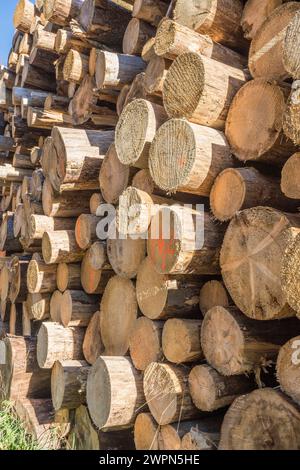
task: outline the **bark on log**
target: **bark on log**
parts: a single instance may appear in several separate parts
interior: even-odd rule
[[[39,69],[29,64],[29,62],[26,62],[23,69],[21,83],[22,87],[42,89],[42,90],[47,91],[54,92],[56,89],[56,83],[54,77],[51,73],[45,75],[45,71]]]
[[[290,155],[294,153],[295,149],[294,145],[288,138],[284,136],[282,125],[288,95],[290,90],[289,86],[280,86],[273,82],[262,79],[255,79],[246,84],[237,94],[232,103],[227,117],[225,133],[234,154],[239,160],[244,161],[252,160],[269,163],[281,166]],[[252,124],[246,133],[239,125],[245,119],[251,119]]]
[[[226,118],[232,101],[237,92],[248,81],[248,75],[246,71],[224,64],[194,52],[191,53],[185,53],[175,59],[168,72],[164,81],[163,90],[163,98],[166,111],[170,117],[177,118],[186,118],[194,123],[209,126],[218,129],[224,129]]]
[[[45,215],[49,217],[60,218],[72,218],[80,216],[83,213],[89,213],[89,202],[92,190],[82,191],[79,199],[77,190],[65,191],[59,194],[56,194],[48,178],[47,177],[43,185],[42,204]],[[64,189],[62,185],[60,189]]]
[[[142,376],[134,368],[130,360],[124,357],[110,357],[100,356],[94,364],[89,375],[87,385],[87,401],[90,414],[95,425],[100,429],[122,429],[132,427],[138,412],[143,411],[145,404],[145,399],[143,391],[143,387]],[[103,397],[99,408],[99,396]]]
[[[225,416],[221,430],[221,437],[219,450],[299,450],[300,424],[300,412],[298,407],[282,393],[276,390],[267,388],[253,391],[251,394],[240,396],[231,406]],[[253,425],[253,416],[261,416],[261,420],[255,420],[255,425]]]
[[[201,345],[205,356],[210,365],[223,375],[227,376],[234,375],[238,375],[250,372],[266,365],[276,359],[280,348],[300,327],[297,323],[297,319],[290,319],[282,320],[280,325],[277,320],[261,323],[246,317],[239,310],[234,307],[213,307],[205,316],[202,326],[201,333]],[[230,330],[230,336],[225,335]]]
[[[50,316],[50,294],[39,294],[41,293],[33,294],[29,293],[26,300],[27,308],[29,312],[29,316],[34,320],[42,321],[48,319]]]
[[[46,19],[52,23],[57,24],[63,26],[67,26],[73,17],[77,17],[84,2],[83,0],[44,0],[43,11]]]
[[[96,69],[95,75],[97,88],[100,89],[104,88],[120,90],[123,86],[132,82],[136,75],[144,71],[146,67],[146,63],[139,57],[127,54],[119,54],[106,51],[102,51],[97,54]]]
[[[56,323],[48,322],[44,322],[41,326],[37,338],[37,357],[38,363],[41,368],[50,369],[54,364],[58,360],[62,361],[67,360],[83,360],[82,348],[82,344],[84,336],[84,328],[64,328],[63,326]]]
[[[76,326],[84,327],[88,326],[89,322],[91,318],[97,310],[98,304],[98,297],[96,296],[89,295],[82,291],[72,290],[67,290],[62,294],[61,305],[61,322],[64,327],[71,327]]]
[[[149,167],[151,176],[158,187],[168,192],[174,192],[179,191],[204,196],[209,195],[215,179],[220,172],[227,168],[232,167],[233,163],[231,151],[224,134],[220,131],[204,126],[197,125],[181,119],[171,119],[163,124],[156,133],[150,148],[149,157]]]
[[[60,263],[72,263],[76,262],[81,261],[84,255],[84,251],[80,249],[76,242],[75,235],[75,231],[60,230],[62,231],[50,232],[45,232],[43,236],[42,243],[42,250],[44,259],[47,264]]]
[[[53,406],[55,410],[59,410],[62,408],[73,409],[77,408],[81,405],[86,403],[86,389],[87,379],[90,367],[85,361],[73,360],[68,360],[64,361],[56,361],[52,369],[51,378],[51,393]]]
[[[198,417],[200,413],[193,404],[188,389],[187,380],[189,369],[183,366],[175,366],[165,363],[152,363],[147,368],[144,373],[143,383],[146,402],[151,413],[159,425],[164,425],[183,420],[193,419]]]
[[[31,238],[36,239],[42,239],[45,232],[48,232],[64,230],[75,230],[76,218],[67,218],[49,217],[45,215],[32,214],[29,221],[29,234]]]
[[[27,287],[29,292],[33,294],[36,293],[51,293],[55,291],[57,287],[56,283],[56,279],[57,265],[46,265],[43,261],[39,260],[31,260],[28,266],[27,275]]]
[[[141,264],[138,271],[136,286],[138,304],[141,311],[144,315],[153,320],[164,319],[175,317],[184,318],[193,318],[199,315],[199,292],[201,285],[201,281],[197,279],[190,279],[185,276],[176,276],[160,274],[156,271],[151,259],[148,256]]]
[[[129,347],[130,336],[137,318],[138,308],[136,298],[135,285],[128,279],[124,279],[118,276],[113,276],[108,282],[101,300],[100,311],[101,309],[100,326],[101,337],[105,348],[105,354],[110,355],[119,356],[126,355]],[[124,300],[120,303],[121,298]]]
[[[161,343],[163,326],[165,322],[159,321],[154,321],[142,316],[136,320],[135,324],[131,333],[129,346],[131,359],[135,368],[142,371],[146,369],[148,365],[154,362],[159,362],[163,360],[163,355]]]
[[[292,316],[296,313],[288,306],[283,293],[280,278],[280,272],[284,252],[290,241],[291,237],[295,236],[298,230],[292,231],[287,231],[291,226],[300,227],[299,215],[287,214],[268,207],[256,207],[258,208],[247,209],[237,214],[232,220],[226,232],[220,256],[220,264],[225,285],[238,308],[247,316],[259,320],[268,320]]]

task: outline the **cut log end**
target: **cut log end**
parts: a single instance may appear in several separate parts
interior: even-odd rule
[[[222,282],[217,280],[213,280],[205,283],[202,287],[200,291],[199,304],[200,310],[203,316],[213,307],[218,306],[222,306],[226,308],[229,304],[229,297],[227,292]]]
[[[129,345],[130,353],[134,366],[139,370],[145,370],[148,365],[153,362],[159,362],[163,357],[161,347],[162,322],[154,322],[145,317],[142,317],[137,319],[130,337],[130,343]]]
[[[136,450],[158,450],[158,434],[159,432],[157,424],[153,418],[150,413],[140,413],[137,417],[135,422],[134,429],[134,439]]]
[[[239,172],[234,169],[226,169],[217,177],[210,194],[210,206],[214,216],[219,220],[223,222],[230,220],[243,206],[245,198],[246,190],[245,182]]]

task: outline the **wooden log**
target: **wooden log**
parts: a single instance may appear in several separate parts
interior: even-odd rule
[[[180,449],[192,451],[199,450],[217,450],[220,439],[220,432],[222,421],[222,416],[212,416],[210,417],[204,418],[198,421],[184,422],[179,424],[179,436],[182,436]],[[171,437],[171,443],[178,441],[175,437],[174,433],[168,433],[166,437]],[[161,431],[161,437],[165,437],[167,428],[171,425],[166,425]],[[168,438],[167,444],[170,442]]]
[[[185,319],[180,319],[174,318],[166,321],[162,333],[162,347],[164,355],[168,361],[176,364],[194,362],[204,358],[200,342],[200,334],[202,322],[201,320]]]
[[[88,377],[87,388],[87,401],[90,414],[95,425],[100,429],[122,429],[132,427],[138,412],[142,411],[145,405],[145,399],[143,389],[142,377],[134,368],[130,360],[124,357],[114,357],[100,356],[93,365]],[[98,396],[102,396],[102,406],[99,407]]]
[[[299,353],[300,337],[298,336],[291,339],[284,345],[281,348],[278,355],[276,368],[277,372],[277,378],[280,384],[281,389],[295,401],[298,405],[300,404],[299,381]]]
[[[48,265],[40,260],[34,259],[29,262],[27,273],[27,288],[30,293],[50,293],[55,291],[57,287],[56,283],[56,279],[57,265]]]
[[[284,298],[289,305],[300,319],[299,285],[299,272],[298,268],[299,264],[300,244],[300,233],[298,229],[291,229],[289,234],[291,237],[286,247],[282,258],[281,267],[280,278],[282,289],[282,294]]]
[[[59,230],[61,231],[49,232],[45,232],[43,236],[42,243],[42,250],[44,259],[47,264],[51,264],[66,263],[64,262],[71,263],[81,261],[84,255],[84,251],[80,249],[76,242],[75,235],[75,231],[65,230]]]
[[[52,368],[56,360],[62,361],[67,360],[83,360],[82,347],[82,343],[84,336],[84,328],[66,328],[56,323],[50,322],[44,322],[41,326],[37,338],[37,358],[39,366],[46,369]]]
[[[139,57],[133,55],[112,53],[114,52],[101,51],[97,55],[95,79],[96,77],[96,84],[98,89],[109,88],[120,90],[124,85],[132,82],[136,75],[144,71],[146,67],[146,63]]]
[[[155,52],[154,48],[155,42],[155,37],[151,37],[145,44],[143,47],[141,54],[142,59],[146,62],[148,62],[156,55]]]
[[[155,36],[155,28],[149,24],[144,21],[137,18],[132,18],[128,24],[126,30],[124,34],[123,39],[122,49],[124,54],[140,55],[142,51],[145,44],[150,38]]]
[[[48,319],[50,316],[50,294],[39,294],[41,293],[33,294],[29,293],[26,300],[27,307],[29,314],[32,319],[40,321]]]
[[[246,58],[240,54],[218,43],[213,41],[211,37],[207,35],[199,34],[187,27],[181,24],[175,22],[168,18],[164,18],[160,23],[156,33],[154,49],[156,54],[161,57],[164,57],[170,60],[174,60],[178,56],[187,52],[194,52],[199,53],[207,57],[237,68],[242,68],[246,66]]]
[[[269,79],[280,81],[289,77],[289,74],[285,68],[283,60],[283,45],[286,29],[300,7],[297,2],[288,2],[275,9],[266,20],[256,34],[250,45],[248,66],[252,76],[255,78],[262,77]]]
[[[86,361],[90,364],[94,364],[98,357],[104,353],[104,347],[101,336],[100,331],[100,320],[101,312],[97,311],[92,317],[86,330],[83,343],[83,354]]]
[[[291,141],[284,136],[282,127],[282,123],[289,91],[289,87],[276,85],[275,83],[262,79],[255,79],[246,84],[237,94],[232,103],[227,117],[225,133],[234,154],[239,160],[244,161],[252,160],[275,164],[280,166],[296,150]],[[243,132],[238,123],[242,122],[246,115],[254,124],[248,129],[247,133]],[[262,96],[259,100],[259,106],[257,103],[258,96]]]
[[[151,414],[151,413],[139,413],[136,419],[134,426],[134,441],[136,450],[158,450],[158,437],[159,429],[157,424]]]
[[[217,306],[228,307],[230,302],[229,296],[227,292],[225,287],[221,281],[217,280],[207,281],[200,289],[199,304],[200,310],[203,316],[213,307]]]
[[[23,302],[22,305],[22,336],[25,337],[31,337],[32,335],[31,320],[29,310],[28,311],[26,302]]]
[[[241,21],[241,25],[244,33],[244,37],[250,40],[254,39],[258,31],[264,22],[266,20],[267,20],[272,12],[283,3],[282,0],[265,0],[261,1],[253,0],[248,0],[244,7],[242,16]]]
[[[29,234],[31,238],[36,239],[41,239],[46,231],[50,232],[52,231],[67,230],[71,230],[75,229],[76,219],[74,218],[65,218],[49,217],[44,215],[32,214],[29,221]]]
[[[156,56],[150,60],[146,69],[145,73],[144,84],[145,92],[150,95],[154,95],[160,97],[162,97],[164,83],[169,69],[172,63],[172,62],[162,57]]]
[[[280,183],[278,179],[271,176],[264,175],[254,168],[228,168],[221,172],[217,177],[212,188],[210,195],[210,207],[214,216],[222,222],[230,220],[238,211],[261,205],[267,206],[271,206],[278,209],[290,211],[296,210],[296,201],[289,199],[282,194],[280,190]]]
[[[69,98],[64,96],[56,95],[49,94],[46,99],[45,101],[45,105],[44,106],[45,110],[57,110],[67,112],[69,106],[70,100]]]
[[[42,49],[51,52],[55,52],[55,46],[56,34],[52,32],[47,31],[44,29],[38,29],[34,32],[33,37],[33,44],[32,44],[34,48]]]
[[[298,215],[287,214],[268,207],[256,207],[258,208],[247,209],[237,214],[232,220],[226,232],[220,256],[220,264],[225,285],[234,302],[241,311],[250,318],[267,320],[292,316],[296,313],[288,306],[283,293],[280,278],[280,272],[284,252],[291,238],[297,234],[298,230],[292,231],[286,230],[293,226],[298,227],[300,222]]]
[[[59,194],[55,193],[55,192],[48,178],[46,178],[43,186],[42,203],[44,214],[49,217],[60,218],[74,218],[78,216],[83,213],[89,213],[89,203],[90,197],[92,193],[90,190],[82,192],[81,198],[78,198],[78,193],[75,191],[65,191]],[[75,228],[75,224],[71,223],[71,225]],[[67,225],[70,225],[68,222]]]
[[[51,52],[51,51],[40,48],[32,48],[32,50],[29,57],[29,64],[41,70],[50,74],[54,73],[55,72],[54,63],[58,58],[58,56],[56,52]]]
[[[61,320],[62,299],[62,294],[59,290],[55,290],[51,296],[50,305],[50,317],[53,322],[62,323]]]
[[[68,53],[64,62],[63,71],[63,79],[70,82],[79,83],[84,77],[88,73],[88,69],[89,57],[73,49],[71,49]]]
[[[225,2],[219,3],[214,0],[209,2],[199,3],[194,0],[188,5],[182,0],[176,0],[173,12],[173,20],[186,26],[200,33],[209,35],[212,39],[233,49],[244,50],[247,43],[244,39],[240,25],[243,9],[243,3],[239,0],[235,0],[229,3]]]
[[[133,445],[131,433],[127,430],[104,432],[98,430],[91,420],[87,407],[82,405],[75,410],[74,426],[68,439],[71,447],[77,450],[124,450],[133,449]]]
[[[129,346],[131,359],[135,368],[142,371],[146,369],[148,365],[154,362],[158,362],[163,360],[163,355],[161,341],[162,337],[163,323],[162,321],[154,321],[142,316],[136,320],[135,324],[131,333]]]
[[[205,316],[201,330],[201,345],[205,356],[210,365],[223,375],[239,375],[256,369],[273,360],[277,357],[280,348],[291,336],[297,330],[297,319],[288,319],[281,322],[282,326],[281,329],[277,321],[260,323],[245,316],[235,307],[228,307],[226,308],[217,306],[212,308]],[[223,334],[230,328],[231,334],[231,341]]]
[[[181,119],[171,119],[163,124],[156,133],[150,148],[149,157],[149,167],[151,176],[158,187],[166,191],[171,192],[181,191],[198,195],[205,196],[209,195],[215,179],[218,174],[223,170],[232,166],[233,162],[230,148],[224,135],[222,132],[205,126],[200,126]]]
[[[20,106],[22,101],[22,98],[26,98],[28,99],[28,103],[30,106],[37,107],[44,107],[44,104],[46,99],[49,94],[49,92],[45,91],[37,90],[26,88],[15,87],[14,86],[12,95],[13,103],[16,106]]]
[[[34,168],[31,161],[30,156],[31,155],[27,155],[19,153],[16,151],[14,154],[12,162],[13,166],[17,168],[27,168],[32,169]]]
[[[245,84],[248,79],[248,75],[246,71],[222,63],[194,52],[189,52],[183,54],[176,58],[169,69],[163,84],[163,98],[166,111],[169,116],[175,118],[186,118],[194,123],[209,126],[218,129],[224,129],[226,118],[232,101],[239,89]]]
[[[88,121],[92,116],[93,111],[93,107],[96,106],[98,100],[94,92],[96,85],[94,78],[89,75],[85,75],[73,97],[70,103],[69,108],[69,112],[72,116],[73,121],[75,125],[80,125]]]
[[[59,410],[62,408],[73,409],[77,408],[81,405],[86,403],[86,389],[87,379],[90,367],[85,361],[71,360],[67,360],[65,361],[56,361],[52,369],[51,378],[51,395],[54,409]]]
[[[5,358],[4,362],[1,366],[1,392],[2,400],[14,400],[25,397],[36,398],[49,398],[50,379],[51,375],[49,370],[44,370],[40,369],[37,363],[36,354],[37,342],[36,337],[32,337],[12,336],[8,335],[2,340],[4,349]]]
[[[8,296],[11,303],[18,303],[22,302],[26,300],[27,290],[26,278],[28,269],[29,263],[28,259],[19,257],[20,256],[14,256],[11,260],[9,265],[10,273],[10,287]]]
[[[255,382],[252,377],[248,377],[245,375],[229,376],[227,377],[220,374],[210,366],[206,364],[194,366],[189,375],[189,389],[193,402],[197,408],[203,411],[211,412],[229,405],[239,396],[251,391],[255,388]]]
[[[174,366],[167,363],[152,363],[147,368],[144,373],[143,383],[146,402],[152,415],[159,425],[165,425],[181,420],[185,420],[197,418],[200,413],[193,404],[188,390],[187,379],[189,369],[183,366]]]
[[[84,327],[88,326],[90,320],[93,315],[97,310],[98,304],[98,298],[95,296],[89,295],[82,291],[72,290],[66,290],[63,294],[61,300],[61,323],[66,327],[79,326]]]
[[[131,12],[114,2],[106,0],[88,0],[84,2],[80,12],[78,20],[87,37],[96,39],[100,43],[110,46],[120,46],[122,43],[123,37],[128,24],[131,18]]]
[[[18,54],[30,54],[33,42],[33,38],[31,34],[27,33],[25,33],[22,38],[19,45]]]
[[[129,347],[130,336],[136,320],[138,310],[134,283],[128,279],[124,279],[118,276],[113,276],[108,282],[102,297],[100,309],[101,310],[100,325],[101,336],[105,349],[105,354],[110,355],[119,356],[126,355]],[[120,298],[122,298],[122,302],[120,304]]]
[[[149,149],[157,131],[163,123],[167,120],[167,116],[162,106],[155,104],[143,99],[136,99],[126,106],[123,110],[117,125],[116,130],[115,141],[116,151],[121,164],[134,166],[140,168],[148,168]]]
[[[5,179],[3,180],[9,181],[22,182],[24,177],[27,176],[31,176],[32,172],[32,170],[20,168],[14,168],[12,165],[8,164],[4,165],[6,166],[1,166],[0,171],[0,179]]]
[[[152,219],[149,234],[147,251],[156,271],[162,274],[178,274],[211,275],[218,274],[220,269],[219,264],[219,255],[224,233],[222,227],[217,227],[213,221],[207,213],[198,211],[187,207],[175,206],[162,207]]]
[[[136,277],[140,264],[146,256],[146,243],[144,239],[127,236],[127,237],[119,233],[116,227],[116,220],[114,219],[111,223],[108,230],[109,237],[107,240],[107,254],[110,265],[117,275],[124,278],[131,279]]]
[[[72,127],[73,123],[72,117],[67,113],[56,110],[47,110],[38,108],[28,107],[27,116],[27,121],[28,127],[32,128],[43,129],[51,129],[55,126],[61,126]]]
[[[80,273],[81,271],[80,264],[74,264],[60,263],[57,267],[57,285],[58,289],[62,292],[66,291],[67,289],[74,290],[81,290],[82,287],[80,279]]]
[[[1,134],[0,139],[0,147],[1,151],[5,152],[9,152],[14,150],[16,144],[14,139],[10,137],[2,136]]]
[[[44,0],[43,11],[46,19],[52,23],[63,26],[67,26],[71,20],[71,19],[75,17],[80,13],[80,9],[83,3],[83,0]]]
[[[81,275],[80,273],[81,284],[84,290],[88,294],[102,294],[105,288],[108,281],[114,274],[113,270],[102,269],[102,267],[95,266],[93,262],[94,256],[100,253],[100,257],[102,257],[102,249],[103,245],[99,242],[95,242],[92,247],[87,250],[81,264]]]
[[[116,152],[115,144],[112,144],[109,148],[105,157],[102,163],[99,174],[99,182],[102,196],[107,203],[113,204],[117,204],[122,193],[128,186],[133,172],[128,165],[121,163]],[[97,204],[100,205],[99,202],[98,200]]]
[[[286,395],[275,389],[266,388],[264,389],[256,390],[249,394],[239,397],[231,406],[225,416],[221,430],[221,437],[219,450],[274,450],[278,449],[285,450],[299,450],[300,416],[299,409]],[[256,420],[255,426],[249,426],[249,419],[257,415],[261,416],[261,420]],[[285,431],[288,426],[289,432]]]
[[[164,319],[175,317],[184,318],[192,318],[199,316],[199,292],[201,285],[201,281],[197,279],[190,279],[185,276],[172,276],[158,273],[148,256],[140,265],[137,276],[136,288],[138,305],[142,313],[149,318],[153,320]]]
[[[71,49],[77,50],[82,53],[87,54],[88,51],[92,49],[92,45],[85,41],[84,42],[84,37],[79,37],[70,30],[63,29],[59,29],[56,34],[55,41],[55,49],[57,53],[61,54],[65,54]]]
[[[28,0],[19,0],[14,12],[13,22],[15,29],[17,29],[25,33],[29,33],[31,24],[34,18],[34,5]]]
[[[295,79],[300,79],[299,68],[299,61],[298,42],[299,24],[300,16],[300,12],[296,12],[293,16],[286,29],[285,30],[285,34],[283,38],[282,50],[283,58],[282,56],[283,64],[284,68],[289,76],[291,76]]]
[[[76,222],[75,229],[75,233],[76,241],[79,247],[84,250],[88,249],[98,238],[96,232],[97,225],[101,218],[91,214],[81,214],[78,218]]]
[[[44,71],[29,64],[29,62],[26,62],[23,69],[21,82],[21,86],[24,87],[41,89],[47,91],[54,92],[56,88],[56,84],[54,78],[51,73],[47,74],[46,75]]]
[[[156,27],[157,27],[161,20],[166,15],[168,8],[168,3],[158,0],[135,0],[133,8],[132,16],[151,24]]]
[[[293,82],[290,95],[287,101],[285,109],[283,116],[283,130],[285,134],[295,145],[299,145],[300,141],[300,136],[299,129],[300,131],[299,119],[298,114],[299,116],[299,86],[300,84],[298,80]]]
[[[101,193],[93,193],[90,199],[90,213],[94,215],[96,215],[98,208],[104,201],[104,198],[103,198]]]

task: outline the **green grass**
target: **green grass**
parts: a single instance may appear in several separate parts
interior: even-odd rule
[[[16,415],[13,408],[12,404],[8,402],[2,402],[0,406],[0,450],[39,450],[40,448],[39,444],[30,436],[26,432],[20,420]]]

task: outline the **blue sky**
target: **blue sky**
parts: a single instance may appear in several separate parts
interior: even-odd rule
[[[13,13],[16,6],[19,0],[0,0],[0,64],[7,65],[7,60],[8,54],[11,47],[12,37],[14,32],[13,21]]]

